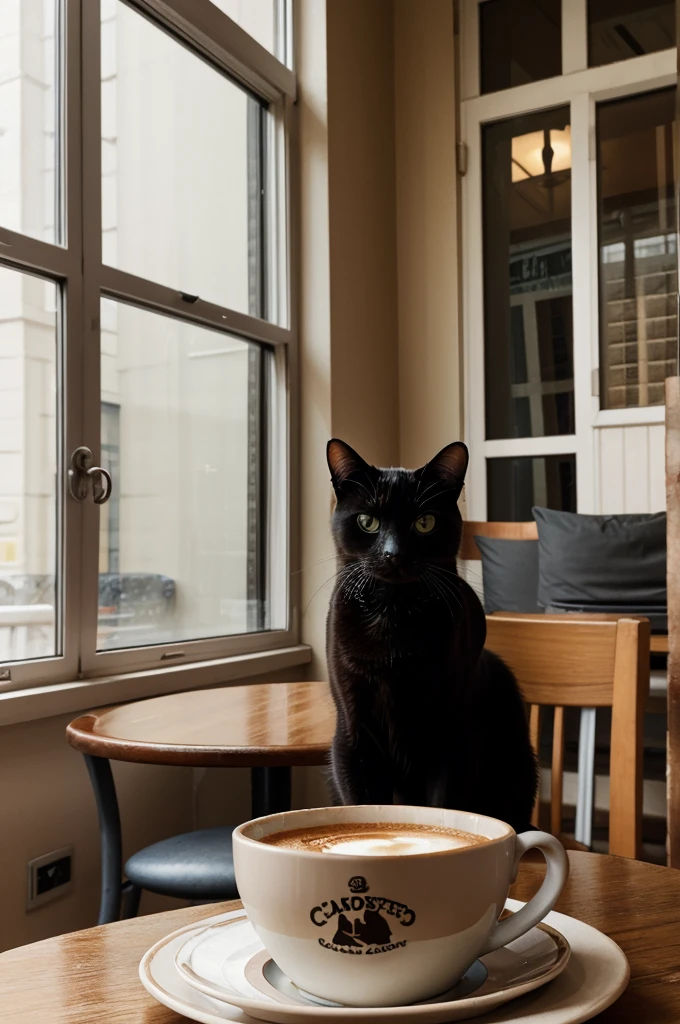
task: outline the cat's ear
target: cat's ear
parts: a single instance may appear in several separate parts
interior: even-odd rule
[[[327,443],[327,460],[331,475],[331,481],[337,494],[347,485],[354,481],[360,482],[362,476],[371,476],[371,467],[351,447],[341,440],[334,438]]]
[[[454,490],[456,499],[462,489],[469,460],[469,455],[467,447],[463,442],[457,441],[448,445],[439,452],[434,458],[418,471],[420,478],[442,479]]]

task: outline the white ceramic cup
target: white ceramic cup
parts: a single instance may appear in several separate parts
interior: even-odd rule
[[[453,810],[407,806],[369,805],[292,811],[263,817],[239,826],[233,833],[233,851],[237,886],[250,921],[273,960],[298,987],[316,997],[351,1006],[400,1006],[438,995],[453,986],[477,958],[516,939],[540,921],[553,908],[567,879],[568,863],[564,849],[555,837],[539,831],[518,834],[506,823],[489,817]],[[261,843],[259,839],[279,831],[348,822],[397,822],[443,826],[486,837],[488,842],[446,851],[404,855],[355,856],[304,851]],[[513,916],[498,921],[523,853],[537,846],[547,861],[547,874],[536,896]],[[356,933],[356,919],[371,924],[371,943],[347,941],[348,925]]]

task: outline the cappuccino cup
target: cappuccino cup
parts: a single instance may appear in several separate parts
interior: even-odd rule
[[[564,848],[555,837],[539,831],[517,835],[509,824],[483,815],[447,809],[384,805],[368,805],[291,811],[263,817],[241,825],[232,833],[236,882],[248,917],[274,962],[302,992],[315,998],[355,1007],[404,1005],[437,996],[454,986],[478,957],[504,946],[535,926],[554,906],[567,879],[568,863]],[[523,853],[532,848],[540,849],[547,863],[546,877],[535,896],[514,915],[498,921]]]

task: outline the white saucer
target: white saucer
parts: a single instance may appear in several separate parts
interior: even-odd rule
[[[497,987],[507,948],[483,958],[489,976],[481,981],[479,961],[466,978],[467,993],[452,999],[455,990],[440,999],[405,1007],[359,1009],[320,1005],[307,1000],[271,963],[242,911],[234,911],[188,927],[167,936],[146,953],[140,965],[141,982],[157,1000],[177,1012],[205,1024],[220,1024],[224,1021],[246,1022],[253,1017],[281,1024],[370,1020],[377,1024],[399,1020],[406,1024],[442,1024],[484,1014],[488,1024],[512,1020],[514,1024],[579,1024],[610,1005],[627,986],[629,971],[625,956],[615,943],[590,926],[555,912],[548,915],[545,922],[567,940],[572,954],[567,965],[563,947],[555,939],[553,933],[537,930],[513,944],[510,954],[516,969],[520,942],[529,942],[529,950],[537,934],[543,946],[539,979],[528,977],[519,983],[522,990],[511,997]],[[191,966],[211,975],[209,979],[192,977],[192,984],[177,970],[176,959],[187,969],[187,952],[191,957]],[[224,956],[224,936],[238,934],[240,941]],[[219,994],[219,999],[193,987],[197,984]],[[523,993],[530,992],[504,1008],[499,1005]],[[523,904],[509,899],[507,908],[515,911]],[[221,952],[217,954],[218,943],[211,940],[219,934]],[[557,963],[564,972],[555,978]],[[208,955],[194,958],[197,949]],[[543,986],[531,992],[534,983]]]
[[[236,911],[223,920],[191,934],[178,951],[175,960],[178,971],[188,984],[209,996],[237,1006],[253,1016],[266,1021],[279,1020],[282,1010],[290,1021],[322,1019],[330,1024],[356,1017],[356,1010],[306,993],[296,987],[276,965],[263,947],[244,911]],[[458,985],[447,992],[419,1004],[422,1008],[419,1018],[422,1022],[465,1020],[491,1010],[552,980],[566,967],[570,953],[569,945],[559,933],[546,927],[533,929],[515,942],[475,962]],[[388,1022],[396,1013],[392,1007],[371,1011],[371,1019]]]

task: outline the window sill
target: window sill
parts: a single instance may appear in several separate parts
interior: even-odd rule
[[[311,647],[304,645],[297,645],[292,647],[237,656],[230,658],[161,670],[131,673],[23,689],[0,694],[0,726],[20,723],[72,712],[77,713],[94,707],[223,684],[231,684],[259,675],[309,663],[311,659]]]

